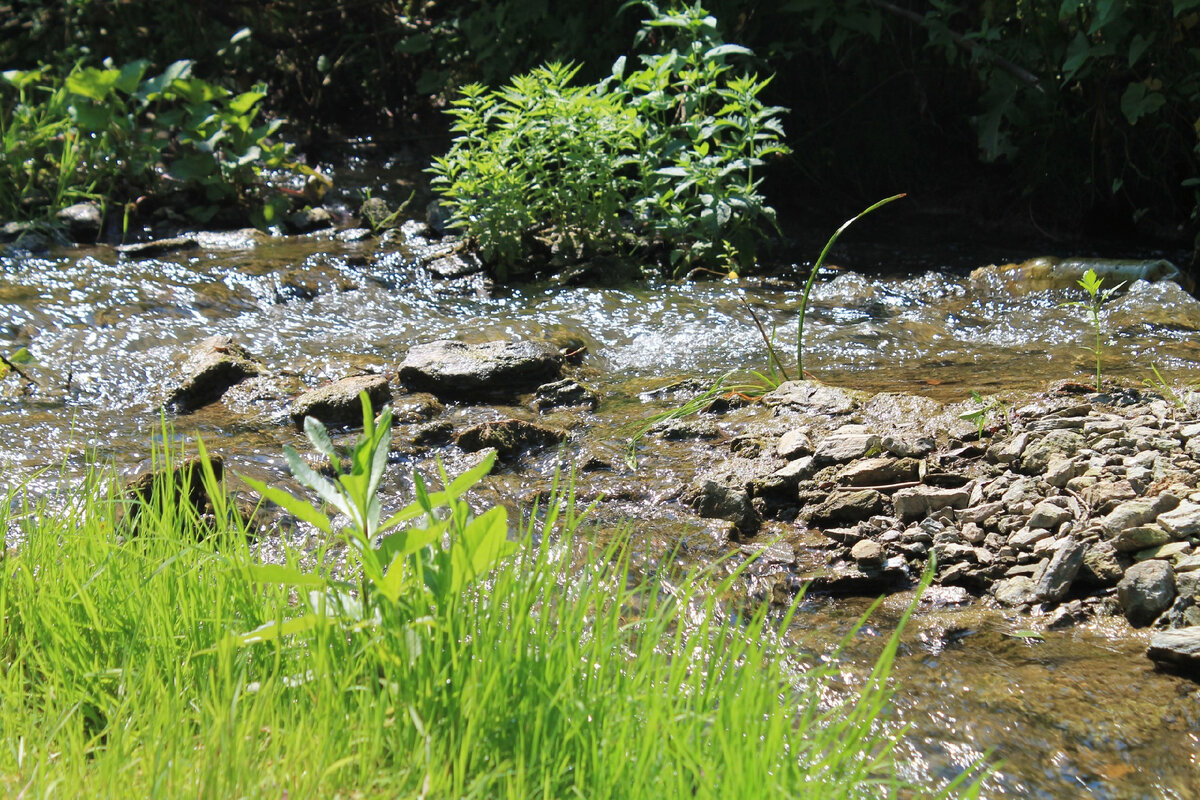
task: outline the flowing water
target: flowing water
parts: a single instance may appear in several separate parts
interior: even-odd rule
[[[0,384],[0,472],[50,489],[55,477],[30,477],[39,467],[63,465],[72,474],[93,458],[128,469],[144,458],[161,430],[161,402],[189,346],[212,334],[229,334],[266,362],[276,376],[268,384],[191,415],[168,418],[178,439],[202,435],[235,471],[283,481],[282,444],[304,445],[295,429],[284,422],[287,400],[303,388],[358,371],[393,371],[412,343],[437,339],[537,338],[587,348],[581,373],[605,398],[599,410],[581,419],[558,412],[550,418],[578,431],[563,454],[535,457],[491,480],[496,500],[521,503],[545,489],[555,466],[590,455],[620,463],[621,427],[663,407],[642,393],[685,377],[710,381],[730,370],[766,369],[766,351],[749,309],[774,336],[785,364],[793,364],[799,291],[795,280],[599,288],[528,286],[483,291],[439,284],[414,267],[412,253],[398,245],[342,243],[331,236],[272,238],[246,234],[211,238],[203,248],[152,260],[126,260],[107,247],[0,258],[0,354],[27,347],[35,362],[21,369],[38,385],[10,376]],[[897,668],[896,717],[911,726],[901,748],[911,775],[944,779],[984,752],[1004,762],[987,784],[989,797],[1200,797],[1200,695],[1195,684],[1154,672],[1143,654],[1146,639],[1116,623],[1047,633],[1044,641],[1017,636],[1022,622],[989,609],[950,607],[921,611],[907,630]],[[1080,309],[1063,307],[1079,290],[1020,291],[970,279],[954,260],[909,255],[831,270],[818,284],[806,326],[805,370],[834,385],[923,395],[944,402],[964,401],[971,392],[1035,392],[1056,378],[1086,378],[1094,367],[1088,321]],[[1137,284],[1104,307],[1105,373],[1139,381],[1153,365],[1174,382],[1200,379],[1200,306],[1173,284]],[[597,519],[613,527],[632,517],[648,552],[661,554],[681,543],[693,559],[715,552],[702,527],[669,500],[707,454],[702,443],[681,442],[656,451],[639,471],[581,476],[581,489],[609,496]],[[800,651],[829,652],[864,609],[857,601],[813,598],[792,635]],[[846,659],[848,674],[860,676],[907,601],[898,595],[856,636]],[[445,416],[455,424],[529,410],[451,406]]]

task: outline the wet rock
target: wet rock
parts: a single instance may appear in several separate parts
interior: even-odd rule
[[[338,241],[346,243],[354,243],[363,242],[369,240],[373,235],[370,229],[357,227],[355,228],[349,228],[338,231],[335,237]]]
[[[860,569],[867,571],[881,569],[886,561],[885,553],[883,547],[878,543],[869,539],[863,539],[855,544],[851,549],[850,554]]]
[[[816,472],[812,457],[806,456],[792,461],[765,477],[754,479],[751,483],[753,495],[765,495],[796,490],[800,482],[809,478]]]
[[[886,498],[877,490],[866,489],[857,491],[835,492],[817,506],[806,508],[802,515],[810,526],[817,527],[833,526],[838,524],[858,522],[883,513],[886,508]]]
[[[531,405],[534,410],[541,411],[556,407],[580,407],[595,411],[599,404],[599,398],[595,391],[573,380],[565,379],[542,385],[537,388]]]
[[[1054,430],[1026,446],[1018,462],[1020,471],[1026,474],[1039,474],[1045,472],[1051,462],[1058,459],[1071,457],[1086,446],[1086,442],[1079,433],[1069,430]]]
[[[133,259],[148,259],[175,252],[199,248],[198,239],[191,237],[173,237],[143,242],[120,245],[116,247],[117,254]]]
[[[968,507],[971,492],[964,488],[947,489],[925,486],[918,486],[898,490],[892,497],[896,515],[902,521],[910,521],[922,518],[935,511],[946,508],[961,509]]]
[[[831,433],[822,441],[813,454],[815,463],[822,465],[842,463],[865,457],[873,451],[878,452],[880,448],[880,436],[867,432],[863,426],[855,425],[847,425]]]
[[[998,582],[993,589],[993,594],[997,601],[1005,605],[1014,606],[1028,605],[1036,602],[1036,594],[1035,585],[1031,578],[1023,575],[1017,575]]]
[[[348,377],[306,392],[294,401],[289,412],[296,425],[302,425],[305,417],[311,416],[326,424],[355,425],[362,423],[362,409],[359,393],[366,392],[374,410],[378,411],[392,396],[389,382],[384,376],[367,374]]]
[[[139,474],[126,483],[126,495],[137,502],[129,511],[130,518],[136,519],[143,506],[153,508],[160,504],[173,504],[179,507],[189,507],[199,516],[211,515],[214,509],[204,484],[204,472],[200,457],[192,457],[168,470],[160,469]],[[215,479],[220,482],[223,476],[223,458],[219,455],[211,455],[210,460]],[[159,497],[164,490],[170,494],[167,498]]]
[[[1163,494],[1155,497],[1131,500],[1120,504],[1102,519],[1102,527],[1111,536],[1130,527],[1140,526],[1153,521],[1161,514],[1171,510],[1179,505],[1179,500],[1175,496]]]
[[[550,344],[527,341],[508,342],[498,341],[476,344],[443,340],[415,346],[409,350],[399,369],[400,380],[413,390],[430,392],[444,399],[464,400],[512,399],[535,390],[539,386],[559,378],[563,363],[562,355]]]
[[[364,225],[372,231],[381,231],[396,227],[396,215],[381,197],[369,197],[360,206],[359,215]]]
[[[880,486],[917,480],[919,462],[911,458],[874,457],[858,461],[842,469],[836,476],[836,480],[843,485],[858,486]]]
[[[759,527],[760,519],[752,505],[749,493],[744,489],[732,487],[710,479],[701,479],[694,486],[686,499],[689,505],[702,517],[728,520],[734,524],[738,531],[744,534],[751,534]]]
[[[1081,259],[1064,259],[1056,257],[1040,257],[1017,264],[993,265],[978,268],[971,273],[970,280],[977,288],[998,290],[1005,293],[1022,295],[1030,292],[1054,289],[1077,289],[1077,282],[1089,268],[1103,279],[1106,286],[1143,281],[1173,281],[1182,279],[1182,273],[1171,262],[1160,259],[1155,260]]]
[[[1174,509],[1159,515],[1156,522],[1174,538],[1179,539],[1200,534],[1200,504],[1189,501],[1184,501]]]
[[[1119,552],[1130,553],[1165,544],[1171,540],[1170,534],[1156,523],[1149,525],[1140,525],[1124,529],[1113,535],[1110,541],[1115,550]]]
[[[195,239],[200,247],[207,250],[241,250],[252,249],[269,240],[269,235],[254,228],[243,228],[243,229],[223,231],[204,231],[196,232],[191,238]]]
[[[810,591],[827,593],[844,596],[870,596],[895,591],[911,584],[912,576],[903,557],[896,556],[887,560],[880,569],[863,570],[858,565],[845,562],[839,562],[822,571],[802,576],[801,579],[808,582]]]
[[[455,442],[463,451],[474,452],[487,448],[494,448],[502,458],[510,458],[522,452],[556,445],[564,441],[568,435],[566,431],[518,419],[503,420],[478,424],[465,429],[455,436]]]
[[[103,225],[103,219],[100,208],[96,203],[84,202],[67,206],[56,213],[56,219],[65,226],[67,234],[73,242],[82,243],[95,243],[99,236]]]
[[[709,419],[667,419],[654,425],[648,430],[668,441],[711,441],[721,438],[721,432],[717,423]]]
[[[1174,570],[1169,563],[1159,560],[1150,560],[1131,566],[1117,585],[1118,598],[1123,612],[1132,625],[1141,627],[1149,624],[1170,606],[1175,594]]]
[[[1200,626],[1191,626],[1177,629],[1158,632],[1153,635],[1147,650],[1147,656],[1157,663],[1192,672],[1200,670]]]
[[[776,452],[780,457],[790,461],[813,453],[813,445],[806,431],[802,429],[793,429],[784,433],[780,438],[777,445]]]
[[[203,340],[196,346],[183,366],[181,382],[169,393],[167,405],[181,412],[190,411],[217,400],[231,387],[262,372],[262,365],[230,337],[218,335]]]
[[[287,216],[285,221],[289,230],[295,233],[306,233],[328,228],[333,226],[333,218],[329,211],[321,206],[316,208],[307,208],[296,211]]]
[[[447,421],[437,421],[418,425],[413,431],[410,440],[414,446],[423,448],[441,446],[449,443],[453,437],[453,425]]]
[[[335,271],[316,270],[311,268],[284,271],[278,277],[278,288],[275,294],[276,302],[287,302],[296,300],[305,301],[312,300],[321,295],[334,291],[339,292],[352,290],[357,288],[353,281]]]
[[[439,279],[451,280],[477,274],[484,271],[484,266],[477,256],[473,251],[461,250],[456,250],[438,255],[431,254],[430,258],[419,261],[420,266]]]
[[[396,423],[403,424],[413,424],[427,421],[440,414],[444,411],[444,407],[433,395],[426,393],[403,394],[393,402],[393,418]]]
[[[792,410],[815,414],[838,415],[847,414],[856,408],[862,393],[828,386],[812,381],[788,381],[762,397],[763,403],[769,407],[782,407]]]
[[[1056,603],[1062,600],[1067,594],[1082,566],[1086,549],[1085,545],[1077,541],[1072,537],[1067,537],[1059,545],[1046,567],[1035,579],[1034,594],[1038,601]]]

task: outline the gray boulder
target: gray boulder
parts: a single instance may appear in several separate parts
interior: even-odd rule
[[[1150,560],[1130,566],[1117,586],[1118,598],[1124,614],[1131,624],[1138,626],[1148,625],[1170,606],[1175,594],[1174,570],[1168,562],[1160,560]]]
[[[750,495],[745,489],[737,488],[709,479],[701,479],[692,488],[687,503],[702,517],[728,520],[733,523],[739,532],[749,534],[757,530],[760,520],[751,503]]]
[[[469,344],[457,341],[442,340],[415,346],[410,349],[399,368],[399,378],[410,389],[430,392],[442,399],[465,400],[512,400],[560,377],[564,357],[550,344],[527,341],[510,342],[496,341],[479,344]]]

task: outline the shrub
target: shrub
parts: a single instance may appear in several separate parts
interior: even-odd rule
[[[63,78],[49,68],[24,71],[12,70],[0,74],[0,136],[7,156],[0,164],[0,213],[21,218],[44,216],[81,197],[124,204],[146,194],[160,201],[169,193],[181,193],[189,205],[188,212],[198,222],[206,222],[225,206],[243,206],[260,223],[270,222],[287,201],[268,192],[262,179],[264,170],[307,171],[289,159],[290,146],[274,137],[283,121],[256,122],[265,87],[238,94],[191,76],[190,61],[177,61],[157,76],[147,77],[148,61],[135,61],[120,67],[75,67]]]
[[[779,107],[764,106],[758,97],[769,81],[737,71],[727,59],[751,53],[745,47],[721,42],[716,21],[699,4],[666,14],[646,3],[651,13],[635,42],[657,42],[658,51],[640,56],[638,69],[627,69],[627,58],[618,58],[610,78],[591,86],[569,87],[576,70],[555,63],[514,79],[510,85],[491,92],[476,84],[466,88],[450,110],[457,135],[448,154],[433,161],[433,185],[453,212],[453,224],[477,244],[502,277],[528,250],[528,238],[536,232],[613,247],[628,243],[645,253],[657,253],[673,275],[692,269],[754,264],[756,241],[775,224],[774,213],[758,190],[765,158],[786,153]]]

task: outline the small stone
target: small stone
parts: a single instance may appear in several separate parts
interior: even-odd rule
[[[544,384],[536,389],[531,405],[535,410],[540,411],[556,407],[578,407],[594,410],[599,406],[599,399],[596,392],[571,379],[564,379],[556,382]]]
[[[451,441],[453,433],[453,425],[447,421],[436,421],[418,425],[414,430],[411,437],[412,444],[418,447],[433,447],[447,444]]]
[[[1200,572],[1200,554],[1193,554],[1185,557],[1176,562],[1175,567],[1177,573],[1183,573]]]
[[[402,394],[393,404],[393,419],[400,424],[410,424],[426,422],[444,411],[444,407],[433,395],[426,393]]]
[[[1088,487],[1082,489],[1081,497],[1096,514],[1108,514],[1121,503],[1125,501],[1135,499],[1137,495],[1129,481],[1123,479],[1114,481],[1099,481]]]
[[[1032,579],[1021,574],[998,582],[993,589],[993,594],[997,601],[1007,606],[1016,606],[1032,604],[1035,600],[1035,586]]]
[[[902,521],[912,521],[926,516],[932,512],[945,508],[962,509],[967,507],[970,497],[970,492],[967,488],[949,489],[941,489],[929,486],[918,486],[899,490],[892,497],[896,515]]]
[[[1010,534],[1005,543],[1019,550],[1030,550],[1040,541],[1053,537],[1053,531],[1043,528],[1030,528],[1026,526]]]
[[[1180,539],[1200,533],[1200,504],[1189,501],[1184,501],[1173,510],[1159,515],[1156,521],[1161,526],[1176,539]]]
[[[1192,547],[1188,542],[1171,542],[1142,550],[1134,554],[1134,560],[1139,562],[1154,559],[1173,561],[1180,559],[1191,553]]]
[[[1134,552],[1165,544],[1171,540],[1170,534],[1155,523],[1151,525],[1141,525],[1121,530],[1111,537],[1110,542],[1118,552]]]
[[[1174,571],[1168,562],[1160,560],[1150,560],[1131,566],[1117,585],[1118,598],[1124,614],[1131,624],[1140,627],[1149,624],[1170,606],[1175,594]]]
[[[230,388],[246,379],[262,372],[261,364],[230,337],[218,335],[209,337],[197,344],[182,368],[183,377],[178,385],[169,394],[167,405],[181,412],[190,411],[217,400]]]
[[[811,527],[819,527],[863,521],[881,513],[885,510],[886,500],[879,491],[868,489],[854,491],[834,492],[818,505],[805,509],[803,516]]]
[[[295,423],[301,426],[305,417],[311,416],[326,424],[358,425],[362,423],[362,408],[359,394],[366,391],[373,410],[377,411],[392,398],[389,381],[383,376],[367,374],[348,377],[306,392],[294,401],[289,413]]]
[[[851,550],[851,556],[862,570],[867,571],[881,568],[885,561],[885,555],[883,547],[876,542],[869,539],[863,539],[854,545]]]
[[[287,216],[286,221],[288,228],[296,233],[306,233],[326,228],[333,227],[333,218],[329,211],[322,207],[301,209]]]
[[[99,206],[95,203],[86,202],[70,205],[57,212],[56,219],[64,224],[68,235],[74,243],[94,243],[99,237],[103,223],[102,215]]]
[[[1049,501],[1045,501],[1036,505],[1033,510],[1026,524],[1031,528],[1057,529],[1059,525],[1073,518],[1071,511]]]
[[[1072,537],[1068,537],[1059,544],[1044,571],[1038,576],[1034,590],[1035,597],[1042,602],[1059,602],[1066,596],[1082,565],[1086,547]]]
[[[880,436],[863,431],[862,426],[847,426],[828,435],[817,448],[813,454],[816,462],[821,465],[842,463],[865,457],[873,450],[878,450],[880,446]]]
[[[1040,474],[1046,471],[1050,463],[1058,458],[1071,457],[1086,446],[1085,440],[1079,433],[1069,430],[1052,430],[1043,437],[1027,445],[1019,460],[1020,471],[1026,474]]]
[[[806,431],[802,429],[793,429],[786,432],[780,437],[776,450],[780,457],[790,461],[803,456],[811,455],[813,451],[812,443]]]
[[[1008,464],[1020,458],[1031,437],[1028,432],[1022,432],[1014,437],[991,446],[986,453],[988,460],[994,463]]]
[[[915,480],[918,475],[919,462],[911,458],[874,457],[861,460],[853,463],[839,471],[835,479],[840,484],[854,486],[882,486]]]
[[[1044,478],[1049,485],[1061,488],[1066,486],[1069,481],[1083,474],[1088,469],[1086,464],[1073,459],[1061,458],[1051,462],[1046,471]]]
[[[1147,655],[1151,660],[1178,668],[1193,670],[1200,669],[1200,626],[1191,626],[1172,630],[1158,632],[1153,635],[1147,650]]]
[[[1155,497],[1132,500],[1122,503],[1112,510],[1102,521],[1103,528],[1111,536],[1124,529],[1145,524],[1153,521],[1161,514],[1171,510],[1179,505],[1179,500],[1171,495],[1159,495]]]
[[[731,487],[710,479],[701,479],[692,489],[689,505],[702,517],[730,520],[740,532],[748,534],[756,530],[759,524],[758,516],[751,503],[749,494],[743,489]]]
[[[561,443],[567,438],[568,432],[519,419],[508,419],[498,421],[486,422],[468,427],[455,436],[455,443],[465,452],[474,452],[488,448],[494,448],[502,458],[512,457],[524,451],[543,448]]]

